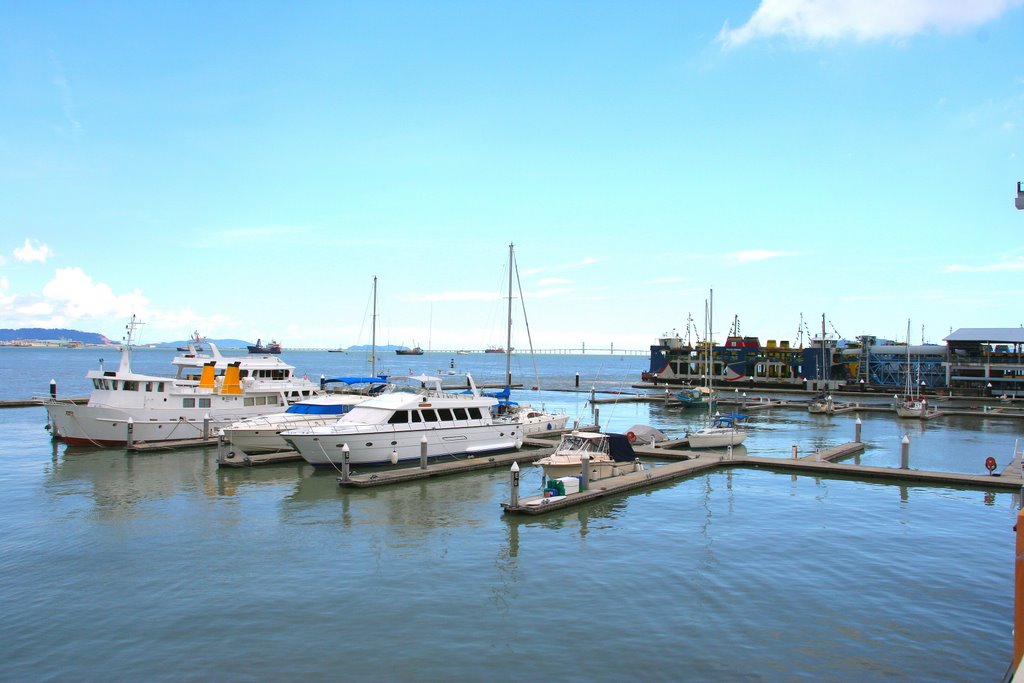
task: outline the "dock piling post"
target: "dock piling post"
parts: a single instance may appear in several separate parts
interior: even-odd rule
[[[792,459],[798,459],[798,448],[797,444],[793,444],[791,450],[792,455]]]
[[[910,441],[908,436],[904,435],[901,444],[900,469],[909,469],[909,451]]]
[[[51,379],[49,386],[50,395],[51,399],[56,399],[57,393],[57,385],[55,379]]]
[[[208,413],[204,414],[203,425],[202,437],[204,441],[208,440],[210,435],[209,431],[210,425],[210,417]]]
[[[579,372],[575,372],[575,387],[579,389],[580,381],[580,377]]]
[[[510,508],[516,508],[519,504],[519,481],[520,469],[517,461],[514,461],[510,471],[511,486],[510,499]]]
[[[420,469],[427,469],[427,458],[428,444],[426,435],[422,435],[420,442]]]
[[[1015,578],[1014,605],[1014,638],[1013,657],[1011,670],[1016,671],[1019,666],[1024,655],[1024,509],[1018,515],[1015,527],[1016,533]]]
[[[592,407],[596,398],[596,387],[592,384],[591,391],[591,397],[590,399]]]
[[[134,422],[133,418],[129,417],[127,423],[126,444],[126,448],[129,450],[133,448],[134,434]]]
[[[600,430],[600,409],[596,407],[594,409],[594,423],[598,430]]]
[[[859,416],[858,416],[855,423],[855,437],[854,439],[855,443],[861,443],[862,426],[862,422]]]
[[[348,482],[350,478],[350,450],[347,443],[343,443],[342,450],[343,457],[342,466],[342,482]]]
[[[589,487],[590,465],[590,455],[585,453],[581,458],[581,472],[580,491],[586,491]]]

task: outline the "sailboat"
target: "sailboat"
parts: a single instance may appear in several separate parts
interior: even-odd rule
[[[935,413],[930,414],[927,399],[921,396],[918,383],[920,368],[918,364],[918,381],[913,378],[911,371],[910,326],[910,322],[908,318],[907,333],[907,346],[905,368],[906,373],[904,393],[902,397],[895,395],[895,411],[899,417],[912,418],[927,418]]]
[[[519,404],[511,401],[511,356],[513,348],[511,344],[513,281],[513,270],[516,266],[514,255],[514,244],[509,244],[508,312],[506,343],[503,350],[506,360],[505,376],[506,382],[505,388],[499,393],[498,416],[521,425],[523,436],[548,431],[559,431],[564,429],[570,417],[565,413],[550,413],[542,409],[537,409],[528,404]],[[526,327],[529,336],[528,321]],[[530,344],[532,350],[532,340]]]
[[[705,448],[722,448],[742,444],[748,433],[742,426],[747,416],[741,414],[711,415],[712,404],[708,403],[708,425],[687,435],[688,442],[691,449]],[[713,359],[713,290],[709,294],[709,301],[706,307],[706,328],[708,335],[706,344],[707,360],[707,389],[713,393],[714,364]]]
[[[828,346],[826,342],[825,315],[822,313],[822,324],[820,342],[820,359],[817,370],[818,387],[819,391],[812,399],[808,406],[808,412],[814,414],[832,414],[835,408],[832,396],[828,392],[827,380],[830,374],[830,359],[828,353]]]

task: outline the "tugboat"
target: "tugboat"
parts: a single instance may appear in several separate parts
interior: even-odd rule
[[[261,341],[258,337],[256,344],[247,346],[248,352],[251,354],[260,354],[264,355],[269,354],[280,354],[282,351],[282,347],[276,340],[272,340],[266,346],[262,345]]]

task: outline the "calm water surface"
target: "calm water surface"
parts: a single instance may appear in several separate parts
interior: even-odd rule
[[[905,486],[738,469],[718,472],[536,518],[505,518],[499,506],[509,493],[507,472],[484,472],[366,491],[340,490],[333,476],[296,463],[261,469],[217,470],[215,448],[141,455],[115,450],[69,449],[49,442],[42,408],[0,410],[3,428],[0,515],[0,679],[5,680],[640,680],[943,680],[995,680],[1006,670],[1011,644],[1015,495],[974,490]],[[912,467],[982,473],[988,454],[1005,464],[1022,427],[1010,420],[967,418],[918,424],[885,415],[863,414],[864,464],[897,466],[900,438],[910,435]],[[0,349],[0,399],[44,393],[52,376],[66,395],[86,395],[82,374],[96,364],[97,351]],[[754,454],[788,458],[792,444],[807,452],[852,440],[854,416],[819,417],[793,410],[775,409],[759,416],[745,450]],[[582,385],[626,389],[647,363],[642,357],[538,357],[540,386],[569,388],[579,371]],[[619,429],[647,422],[679,436],[700,419],[656,404],[600,405],[601,423]],[[352,374],[356,361],[341,354],[286,353],[284,357],[309,375]],[[586,394],[546,391],[529,399],[591,420]],[[500,381],[505,362],[480,355],[455,358],[481,381]],[[394,371],[446,368],[449,358],[431,354],[390,363]],[[165,373],[170,353],[138,352],[138,368]],[[539,469],[527,467],[522,482],[526,491],[540,488]],[[531,367],[516,372],[516,380],[531,384]]]

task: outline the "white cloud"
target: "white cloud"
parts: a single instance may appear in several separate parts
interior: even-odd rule
[[[778,258],[788,257],[797,255],[793,252],[775,251],[760,249],[753,249],[739,252],[735,252],[727,255],[727,260],[742,263],[756,262]]]
[[[548,277],[540,280],[538,284],[541,286],[559,285],[567,284],[571,281],[563,278],[552,277]]]
[[[957,264],[947,265],[942,272],[952,273],[971,272],[971,273],[988,272],[996,272],[1017,271],[1024,270],[1024,256],[1018,256],[1011,259],[1005,259],[996,263],[982,265],[972,266]]]
[[[22,247],[15,248],[13,254],[18,261],[27,262],[37,261],[43,263],[49,258],[53,256],[52,250],[46,244],[37,244],[34,240],[26,239]]]
[[[55,52],[51,50],[49,54],[54,73],[52,83],[57,89],[60,95],[62,112],[67,123],[70,128],[70,133],[76,136],[82,133],[82,126],[75,114],[75,105],[72,90],[64,74],[63,67]]]
[[[525,271],[524,275],[530,276],[546,272],[558,272],[568,270],[574,270],[596,264],[600,263],[603,259],[592,257],[586,257],[581,260],[576,262],[553,266],[533,268]]]
[[[930,30],[953,32],[982,24],[996,18],[1012,7],[1024,4],[1024,0],[874,0],[763,0],[746,24],[734,29],[725,24],[717,39],[726,48],[737,47],[757,39],[781,36],[812,41],[850,38],[861,41],[905,37]]]
[[[62,314],[72,319],[113,316],[127,318],[133,313],[139,313],[145,310],[149,302],[142,294],[140,289],[128,294],[116,295],[107,284],[94,282],[92,278],[78,267],[57,269],[54,278],[42,288],[43,299],[53,302]]]

